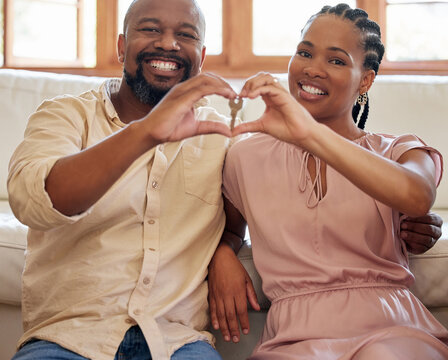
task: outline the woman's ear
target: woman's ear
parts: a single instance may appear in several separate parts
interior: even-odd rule
[[[376,74],[374,70],[369,69],[369,70],[364,71],[362,77],[360,85],[359,92],[361,94],[365,94],[369,90],[373,83],[376,76]]]

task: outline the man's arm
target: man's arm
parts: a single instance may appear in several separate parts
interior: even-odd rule
[[[406,243],[408,251],[414,254],[418,254],[423,253],[433,247],[442,234],[442,229],[443,219],[437,214],[430,211],[427,215],[415,218],[406,217],[401,222],[401,227],[400,236]]]
[[[209,300],[211,320],[214,329],[220,329],[225,341],[229,341],[238,342],[240,338],[239,323],[244,334],[249,333],[249,322],[247,310],[247,299],[255,310],[260,310],[255,291],[250,277],[239,260],[236,255],[243,243],[246,227],[246,222],[237,209],[224,197],[224,209],[226,213],[226,227],[218,247],[209,266],[209,274],[208,278],[209,290]]]
[[[232,88],[222,79],[210,74],[201,74],[175,86],[149,114],[142,119],[134,121],[122,130],[107,138],[101,142],[76,154],[59,159],[52,168],[46,180],[45,187],[55,209],[68,216],[75,215],[87,210],[91,206],[107,191],[137,158],[155,146],[161,143],[181,140],[196,135],[212,133],[219,133],[226,136],[230,136],[230,131],[226,125],[218,122],[202,121],[194,118],[194,104],[203,97],[211,94],[215,94],[230,98],[237,96]]]

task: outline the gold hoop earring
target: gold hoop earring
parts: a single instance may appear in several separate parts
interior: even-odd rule
[[[357,103],[362,106],[366,105],[367,101],[368,101],[368,97],[367,92],[363,94],[360,94],[357,99]]]

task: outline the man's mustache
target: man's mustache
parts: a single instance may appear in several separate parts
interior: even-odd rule
[[[168,61],[171,60],[178,63],[183,67],[188,67],[190,63],[186,60],[183,58],[178,56],[171,53],[161,52],[140,52],[137,56],[137,64],[142,64],[145,59],[150,58],[158,58],[163,59]]]

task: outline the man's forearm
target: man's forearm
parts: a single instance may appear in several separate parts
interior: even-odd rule
[[[55,164],[46,179],[45,186],[55,209],[68,216],[79,214],[86,210],[102,197],[105,193],[129,167],[137,158],[153,147],[157,145],[155,141],[149,138],[141,131],[139,122],[135,122],[99,143],[76,154],[59,159]]]

